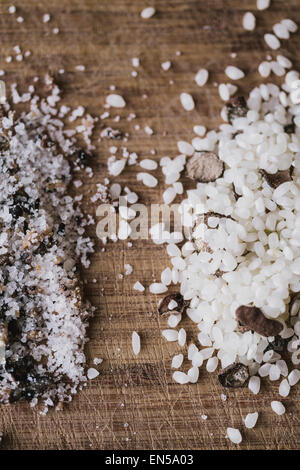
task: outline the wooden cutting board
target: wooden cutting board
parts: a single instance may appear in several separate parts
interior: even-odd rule
[[[64,92],[64,102],[73,106],[83,104],[92,115],[101,116],[110,85],[115,85],[127,102],[127,108],[112,112],[105,124],[129,133],[129,140],[120,144],[141,157],[152,157],[150,149],[156,149],[156,160],[165,155],[176,156],[176,141],[182,139],[190,141],[194,124],[203,124],[213,129],[218,123],[221,106],[216,84],[225,81],[224,68],[228,64],[238,65],[247,72],[247,78],[241,82],[241,90],[245,93],[261,80],[256,71],[258,64],[269,52],[263,41],[263,34],[281,19],[289,16],[300,23],[300,0],[273,0],[271,9],[257,13],[257,29],[251,34],[242,29],[242,15],[249,9],[255,10],[255,0],[148,0],[58,0],[33,2],[16,0],[17,15],[7,13],[11,2],[0,0],[0,68],[6,71],[5,80],[7,85],[16,81],[22,90],[34,76],[65,69],[65,74],[58,77]],[[134,292],[132,287],[137,279],[147,287],[169,263],[164,248],[145,241],[136,242],[129,249],[126,242],[108,244],[104,253],[92,227],[90,233],[97,244],[91,267],[83,273],[86,283],[86,292],[97,309],[89,331],[91,339],[87,348],[88,363],[92,365],[93,357],[105,358],[99,375],[61,412],[50,412],[46,417],[24,404],[1,407],[1,429],[4,434],[2,449],[226,449],[235,447],[225,438],[226,426],[238,427],[243,433],[242,449],[298,449],[300,444],[300,411],[299,388],[292,389],[290,397],[283,400],[288,412],[280,418],[271,411],[270,405],[280,383],[264,384],[258,398],[246,389],[223,391],[214,374],[210,375],[203,370],[196,385],[179,386],[172,381],[170,364],[172,356],[181,349],[163,340],[160,332],[167,324],[156,313],[157,298],[151,294]],[[147,189],[136,181],[137,168],[131,166],[118,180],[138,192],[142,203],[160,202],[163,189],[163,178],[158,170],[159,188]],[[111,141],[96,142],[93,179],[83,182],[87,198],[95,192],[95,184],[102,182],[107,175],[106,161]],[[296,67],[300,67],[299,55],[300,37],[298,32],[288,41],[282,41],[281,53],[292,59]],[[178,102],[181,91],[191,92],[196,99],[196,109],[190,113],[185,112]],[[16,45],[32,52],[31,57],[21,62],[6,63],[5,57],[15,54],[12,48]],[[196,72],[204,66],[210,70],[209,84],[201,90],[193,80]],[[260,414],[256,430],[246,430],[241,422],[247,413],[257,410]],[[143,348],[136,359],[131,351],[131,334],[134,329],[141,334]],[[157,14],[149,20],[140,19],[140,11],[147,5],[156,6]],[[133,57],[139,57],[141,64],[136,78],[131,76]],[[189,343],[197,333],[189,321],[184,320]],[[124,274],[124,262],[134,266],[134,273],[121,279],[119,274]],[[172,61],[172,68],[165,73],[159,65],[166,60]],[[49,23],[43,24],[42,15],[49,12],[52,18]],[[147,124],[155,133],[150,137],[143,131]],[[85,64],[86,72],[76,72],[75,66]],[[126,119],[131,112],[137,115],[131,122]],[[117,125],[113,119],[118,113],[122,117]],[[54,27],[59,27],[59,35],[51,33]],[[101,132],[99,125],[95,133],[97,141]],[[25,18],[23,24],[16,21],[17,16]],[[226,402],[221,399],[221,393],[226,393]],[[90,203],[89,209],[93,214],[95,209]],[[201,418],[205,413],[207,420]]]

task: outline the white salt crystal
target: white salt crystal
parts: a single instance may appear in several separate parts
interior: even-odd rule
[[[269,8],[270,4],[270,0],[257,0],[257,9],[260,10],[264,10],[268,8]]]
[[[183,354],[177,354],[179,355],[175,355],[172,359],[172,362],[171,367],[173,368],[177,368],[181,367],[181,366],[183,362],[184,357]]]
[[[134,284],[133,289],[138,291],[143,292],[145,291],[145,287],[138,281]]]
[[[139,334],[135,331],[133,331],[132,336],[132,348],[135,355],[137,355],[139,354],[141,345],[140,338]]]
[[[141,17],[144,19],[148,19],[152,17],[155,14],[156,10],[152,7],[147,7],[143,9],[141,13]]]
[[[140,62],[139,58],[135,57],[133,58],[132,59],[132,63],[133,67],[139,67],[140,63]]]
[[[126,159],[119,159],[121,160],[116,160],[111,162],[110,161],[108,166],[109,174],[113,176],[117,176],[121,174],[125,167],[126,163]]]
[[[194,109],[195,108],[195,104],[193,98],[190,94],[186,93],[181,93],[180,98],[181,103],[183,107],[186,111],[190,111]]]
[[[126,264],[124,265],[125,271],[125,275],[129,275],[132,274],[133,270],[133,268],[130,264]]]
[[[245,423],[246,428],[250,429],[254,428],[257,422],[258,416],[258,412],[253,412],[255,413],[248,413],[244,421]]]
[[[266,43],[271,49],[275,50],[279,48],[280,48],[280,42],[277,37],[273,34],[270,34],[268,33],[264,35],[264,39]]]
[[[205,69],[200,69],[197,73],[195,77],[195,81],[197,84],[197,85],[202,87],[203,86],[207,83],[209,75],[208,71]]]
[[[176,330],[172,329],[166,329],[162,331],[162,334],[167,341],[172,342],[177,341],[178,339],[178,332]]]
[[[197,125],[196,124],[193,128],[194,133],[202,137],[203,136],[204,136],[206,132],[206,128],[203,126]]]
[[[242,442],[242,438],[241,434],[239,430],[234,428],[228,427],[227,430],[227,436],[230,440],[231,442],[235,444],[239,444]]]
[[[259,393],[260,389],[260,385],[261,381],[259,377],[257,376],[253,376],[249,379],[248,388],[253,392],[251,393],[255,394],[255,395]]]
[[[44,14],[43,17],[43,23],[45,23],[49,22],[51,18],[50,14],[46,13],[48,14]]]
[[[283,415],[285,412],[285,408],[283,404],[279,401],[272,401],[271,403],[271,407],[274,412],[279,415]]]
[[[106,97],[106,102],[109,106],[118,108],[122,108],[126,106],[126,103],[124,99],[121,95],[115,94],[111,94]]]
[[[234,80],[238,80],[244,77],[245,75],[243,71],[235,66],[227,66],[225,70],[225,74],[231,79]]]
[[[165,61],[167,62],[163,62],[161,65],[161,67],[164,71],[168,71],[169,70],[171,66],[171,62],[169,61]]]
[[[271,365],[269,372],[269,377],[271,381],[275,381],[279,379],[280,377],[280,370],[278,366],[273,364],[274,365]]]
[[[252,31],[255,29],[256,23],[256,19],[252,12],[246,12],[243,17],[243,27],[245,30]]]
[[[89,368],[87,372],[87,375],[88,379],[92,379],[96,378],[99,374],[99,372],[94,368]]]
[[[290,389],[290,385],[287,379],[283,379],[281,383],[280,382],[279,390],[279,394],[283,397],[287,397],[289,395]]]
[[[292,67],[292,63],[289,59],[284,56],[280,55],[277,55],[277,62],[283,67],[287,69],[291,68]]]
[[[13,5],[11,5],[8,10],[10,14],[12,14],[16,12],[16,7]]]

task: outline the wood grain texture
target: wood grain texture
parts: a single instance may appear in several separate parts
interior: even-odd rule
[[[119,112],[113,111],[105,123],[130,134],[128,143],[121,143],[142,157],[148,157],[152,148],[156,149],[156,160],[165,155],[176,155],[176,140],[191,140],[193,124],[204,124],[211,128],[218,124],[221,105],[214,82],[220,83],[225,80],[224,69],[227,64],[235,64],[247,71],[247,78],[240,84],[244,93],[261,80],[256,72],[258,63],[269,53],[263,41],[263,33],[285,16],[300,22],[300,0],[273,0],[271,10],[257,13],[257,27],[254,33],[247,33],[241,28],[242,13],[255,8],[255,0],[150,0],[58,0],[46,1],[16,0],[17,13],[24,17],[24,23],[18,25],[15,15],[8,15],[9,1],[0,0],[0,67],[6,70],[6,84],[16,81],[22,89],[34,76],[64,68],[66,72],[58,78],[64,92],[64,102],[74,105],[82,104],[94,115],[99,116],[104,110],[103,105],[110,85],[114,84],[127,101],[127,107]],[[131,288],[137,279],[147,287],[168,263],[164,248],[155,246],[150,242],[135,242],[132,248],[128,248],[126,242],[108,245],[102,254],[100,242],[96,240],[96,249],[91,268],[83,273],[87,294],[98,309],[90,327],[87,354],[90,365],[95,356],[104,358],[100,376],[89,384],[63,412],[51,412],[45,417],[24,404],[1,408],[0,423],[4,436],[3,449],[231,449],[235,447],[225,438],[226,426],[243,428],[242,449],[298,449],[300,444],[300,410],[299,389],[294,388],[289,398],[284,400],[288,412],[280,418],[272,412],[269,405],[279,384],[263,384],[263,392],[257,398],[247,390],[226,390],[227,400],[221,401],[222,389],[214,376],[201,371],[198,384],[181,387],[171,380],[170,359],[180,348],[163,340],[160,333],[166,322],[156,316],[156,296],[134,292]],[[97,142],[93,181],[85,181],[84,191],[88,197],[107,175],[106,162],[111,142]],[[160,183],[159,189],[146,189],[136,182],[136,168],[129,168],[122,176],[122,183],[139,193],[143,203],[159,202],[163,189],[162,176],[157,172]],[[300,67],[299,49],[300,40],[298,32],[288,41],[283,41],[281,52],[293,60],[296,67]],[[14,54],[12,48],[15,44],[32,51],[32,56],[25,61],[7,64],[4,57]],[[179,104],[179,94],[183,91],[191,92],[196,100],[196,110],[187,114]],[[211,71],[209,84],[201,90],[193,81],[194,75],[202,65]],[[256,430],[245,430],[241,419],[256,409],[260,414]],[[142,351],[136,359],[131,350],[131,332],[136,329],[142,336]],[[148,21],[141,20],[140,12],[148,3],[156,6],[157,14]],[[131,76],[131,58],[138,56],[141,61],[137,79]],[[124,263],[131,263],[134,269],[133,275],[120,279],[118,275],[124,271]],[[196,334],[189,321],[184,321],[190,341]],[[160,64],[167,60],[172,60],[172,68],[167,72],[161,71]],[[51,23],[43,24],[41,18],[48,11],[52,16]],[[151,138],[143,131],[145,124],[155,129]],[[87,66],[84,73],[74,71],[78,63]],[[138,117],[129,123],[126,118],[131,111]],[[116,125],[112,119],[118,114],[124,118]],[[53,27],[60,27],[59,35],[52,34]],[[201,418],[202,413],[209,417],[205,422]],[[141,125],[141,130],[135,131],[135,124]],[[237,53],[235,60],[229,55],[233,52]]]

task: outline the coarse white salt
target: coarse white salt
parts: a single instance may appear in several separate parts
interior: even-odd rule
[[[194,154],[194,148],[192,145],[185,141],[179,141],[178,140],[177,145],[179,152],[185,155],[190,156]]]
[[[171,65],[171,61],[166,61],[161,64],[161,68],[165,71],[168,71],[170,69]]]
[[[167,204],[171,204],[175,198],[177,194],[174,188],[172,187],[168,187],[163,193],[163,199],[166,205]]]
[[[189,378],[189,382],[192,383],[196,383],[198,381],[199,375],[199,368],[197,367],[192,367],[188,370],[187,374]]]
[[[43,23],[46,23],[50,21],[51,17],[49,13],[45,14],[43,16]]]
[[[148,126],[145,126],[144,131],[145,129],[146,134],[151,135],[153,135],[154,132],[153,129]]]
[[[162,331],[162,334],[167,341],[172,342],[177,341],[178,339],[178,334],[177,330],[171,329],[166,329]]]
[[[92,379],[96,378],[99,374],[99,372],[94,368],[89,368],[87,372],[87,375],[88,379]]]
[[[193,98],[191,94],[185,92],[180,94],[180,100],[183,107],[186,111],[191,111],[195,108],[195,104]]]
[[[142,168],[148,170],[153,170],[157,169],[158,165],[157,162],[151,159],[144,159],[139,162],[141,163],[139,163]]]
[[[24,18],[20,16],[18,17],[17,18],[17,22],[19,23],[23,23],[24,22]]]
[[[202,87],[203,86],[207,83],[209,76],[209,72],[205,69],[201,68],[197,73],[195,77],[195,82],[196,82],[198,86]]]
[[[279,379],[280,377],[280,370],[278,366],[274,364],[272,364],[269,371],[269,377],[271,381],[275,381]]]
[[[156,12],[155,8],[151,7],[147,7],[143,9],[141,13],[141,17],[144,19],[148,19],[152,17]]]
[[[150,292],[154,294],[159,294],[163,293],[167,291],[167,287],[164,284],[160,283],[152,283],[149,287]]]
[[[183,362],[184,357],[183,354],[177,354],[179,355],[175,355],[172,359],[171,367],[173,368],[177,368],[181,367],[181,366]]]
[[[140,292],[144,292],[145,291],[145,287],[138,281],[133,285],[133,289]]]
[[[189,376],[186,374],[180,371],[176,371],[173,373],[173,377],[174,381],[180,384],[187,384],[189,381]]]
[[[145,186],[152,188],[156,186],[157,186],[158,182],[157,178],[154,177],[154,176],[144,172],[141,172],[137,174],[137,181],[142,181]]]
[[[283,397],[287,397],[289,395],[290,391],[290,385],[287,379],[283,379],[281,383],[280,382],[279,390],[279,394]]]
[[[140,63],[140,61],[138,57],[134,57],[133,59],[132,57],[132,63],[133,67],[139,67]]]
[[[242,442],[242,438],[241,434],[239,430],[235,428],[228,427],[226,432],[227,436],[230,440],[231,442],[235,444],[239,444]]]
[[[297,32],[298,28],[297,24],[292,20],[290,19],[283,19],[282,21],[281,19],[281,24],[283,24],[288,30],[289,31],[293,33]]]
[[[208,416],[204,414],[202,416],[201,414],[201,418],[204,420],[207,420]]]
[[[266,43],[271,49],[275,50],[279,48],[280,48],[281,45],[279,39],[273,34],[267,33],[264,35],[264,39]]]
[[[294,369],[289,373],[288,377],[288,381],[291,387],[297,384],[300,379],[300,370],[298,369]]]
[[[106,97],[106,101],[107,105],[112,106],[110,107],[122,108],[126,106],[126,103],[124,99],[121,95],[115,94],[111,94]]]
[[[93,363],[96,365],[98,365],[102,364],[103,360],[104,359],[96,357],[93,359]]]
[[[178,342],[181,347],[183,347],[185,345],[186,341],[186,332],[184,328],[181,328],[178,333]]]
[[[274,412],[278,415],[283,415],[285,412],[285,408],[283,404],[279,401],[272,401],[271,403],[271,407]]]
[[[82,71],[81,72],[85,71],[85,69],[86,69],[84,65],[80,64],[78,65],[74,68],[78,71]]]
[[[251,376],[248,383],[248,387],[252,392],[255,395],[259,393],[260,389],[261,380],[260,379],[258,376]]]
[[[251,12],[246,12],[243,17],[243,22],[242,20],[243,28],[248,31],[252,31],[255,29],[256,23],[256,19],[253,13]]]
[[[127,276],[131,274],[132,274],[133,270],[133,267],[129,264],[124,264],[125,271],[125,275]]]
[[[255,413],[248,413],[244,421],[246,428],[250,429],[254,428],[257,422],[258,416],[258,412],[253,412]]]
[[[269,8],[270,4],[270,0],[257,0],[257,9],[260,10],[264,10],[268,8]]]
[[[10,14],[14,14],[16,11],[16,7],[14,5],[10,5],[8,10]]]
[[[133,331],[132,336],[132,346],[133,352],[136,356],[137,355],[140,353],[141,346],[140,335],[135,331]]]
[[[109,174],[113,176],[117,176],[121,174],[125,167],[126,163],[126,159],[121,159],[110,162],[108,162],[108,168]]]
[[[235,66],[227,66],[225,70],[225,73],[229,78],[233,80],[237,80],[242,79],[245,75],[243,71],[237,67]]]

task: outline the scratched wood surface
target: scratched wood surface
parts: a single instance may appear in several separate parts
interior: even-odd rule
[[[59,82],[64,90],[65,102],[72,105],[83,104],[92,115],[100,116],[103,112],[104,100],[111,84],[126,98],[127,108],[113,112],[105,124],[129,133],[129,141],[117,144],[148,158],[154,148],[158,159],[165,155],[175,156],[177,139],[191,140],[193,124],[204,124],[212,128],[219,122],[220,102],[215,84],[225,80],[223,70],[229,63],[239,65],[249,73],[240,86],[245,92],[260,80],[256,70],[258,64],[269,52],[263,41],[263,33],[281,18],[291,17],[300,23],[300,0],[273,0],[271,10],[257,13],[257,27],[254,33],[247,33],[240,27],[244,11],[255,8],[255,0],[148,0],[60,0],[44,1],[16,0],[17,14],[8,14],[9,1],[0,0],[0,68],[6,71],[5,78],[7,85],[15,81],[23,88],[34,76],[65,69],[65,74],[59,76]],[[87,294],[98,309],[90,327],[87,354],[89,365],[94,357],[104,357],[100,375],[66,407],[64,412],[50,412],[46,417],[24,404],[0,408],[0,426],[4,434],[3,449],[233,449],[233,445],[225,439],[226,426],[243,428],[242,449],[298,449],[300,444],[300,410],[299,389],[294,388],[286,401],[287,413],[280,418],[270,410],[270,402],[279,384],[264,384],[260,396],[256,397],[247,390],[226,391],[227,401],[221,399],[222,389],[215,376],[202,371],[197,385],[180,386],[172,382],[170,364],[172,356],[181,349],[162,340],[161,333],[166,321],[158,318],[156,311],[157,298],[149,293],[137,293],[131,289],[137,279],[147,287],[169,263],[164,249],[146,241],[135,242],[129,249],[126,242],[107,245],[105,252],[101,252],[101,243],[97,240],[91,268],[83,273]],[[111,142],[96,142],[93,180],[85,181],[84,190],[88,197],[95,189],[95,183],[102,182],[107,175],[106,162]],[[136,182],[136,167],[124,171],[121,182],[139,193],[143,203],[159,202],[163,189],[163,177],[157,172],[160,183],[159,189],[146,189]],[[283,43],[282,51],[300,68],[299,47],[299,33]],[[196,110],[187,114],[180,106],[178,96],[182,90],[192,93],[196,101]],[[33,52],[31,57],[22,62],[6,63],[5,57],[15,54],[12,48],[16,45]],[[194,75],[202,65],[211,71],[209,84],[201,90],[193,81]],[[257,410],[260,414],[256,430],[245,430],[241,420],[248,413]],[[136,359],[131,350],[131,332],[136,329],[142,336],[142,351]],[[148,4],[155,6],[158,13],[148,21],[141,20],[139,13]],[[141,62],[137,78],[132,77],[131,57],[139,57]],[[119,274],[124,272],[124,262],[134,266],[133,274],[120,279]],[[172,60],[172,68],[167,72],[161,71],[160,64],[167,60]],[[195,332],[189,322],[184,320],[190,342]],[[41,18],[47,11],[53,16],[49,23],[43,24]],[[143,130],[146,124],[153,128],[154,134],[151,138]],[[86,72],[75,72],[75,66],[85,64]],[[132,111],[138,117],[131,122],[126,119]],[[113,119],[118,113],[122,118],[116,125]],[[16,21],[17,16],[25,17],[23,24]],[[54,27],[61,29],[58,35],[51,33]],[[201,417],[204,413],[209,417],[205,422]],[[89,234],[95,238],[94,227]],[[99,139],[99,125],[95,135]],[[91,204],[89,210],[93,213],[95,209]],[[138,123],[142,130],[134,129]]]

